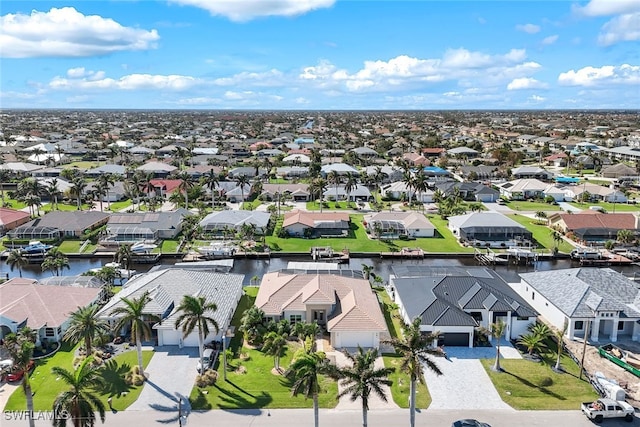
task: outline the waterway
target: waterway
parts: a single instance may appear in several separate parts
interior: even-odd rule
[[[349,263],[340,265],[341,269],[348,269],[361,270],[363,264],[372,265],[376,274],[382,277],[386,282],[395,265],[423,265],[437,267],[476,266],[476,261],[472,258],[429,258],[417,260],[383,260],[378,257],[371,258],[351,258]],[[275,258],[268,259],[236,259],[231,273],[245,274],[244,284],[249,285],[253,276],[262,277],[265,273],[287,268],[288,261],[296,261],[311,262],[310,257],[297,257]],[[507,282],[514,282],[519,281],[518,273],[548,270],[556,270],[580,266],[579,264],[567,259],[537,261],[531,265],[500,265],[493,267]],[[63,275],[69,276],[83,274],[91,269],[99,268],[112,260],[108,258],[70,258],[70,268],[63,271]],[[48,271],[43,272],[38,264],[31,264],[23,268],[23,277],[38,279],[49,277],[53,274]],[[611,267],[616,271],[632,277],[636,274],[640,279],[640,267],[633,266]],[[4,260],[0,265],[0,277],[18,277],[20,272],[16,269],[12,272]],[[138,264],[132,267],[139,273],[148,271],[154,265]],[[176,259],[163,259],[162,264],[174,264]]]

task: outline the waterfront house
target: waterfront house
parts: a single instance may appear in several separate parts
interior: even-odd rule
[[[268,227],[271,215],[266,212],[238,210],[225,210],[221,211],[216,211],[209,214],[198,223],[205,234],[220,237],[225,237],[226,231],[231,230],[234,232],[240,232],[244,223],[255,227],[255,231],[257,235],[263,235]]]
[[[145,314],[152,314],[158,316],[162,321],[152,325],[153,334],[152,339],[153,344],[161,346],[198,347],[198,328],[184,338],[181,328],[176,328],[176,320],[181,313],[177,309],[185,295],[205,297],[207,302],[216,304],[217,310],[207,314],[217,322],[219,329],[211,328],[209,334],[204,338],[204,342],[220,341],[224,332],[228,330],[234,313],[242,296],[244,275],[194,270],[183,268],[170,268],[151,272],[139,275],[127,282],[127,286],[107,303],[97,315],[114,326],[118,319],[112,313],[115,308],[124,306],[123,298],[133,299],[142,296],[145,292],[149,292],[150,302],[146,305]],[[128,334],[129,330],[125,330],[117,332],[124,336]]]
[[[623,230],[628,230],[635,234],[638,233],[638,217],[631,213],[602,213],[592,210],[585,210],[577,213],[555,213],[548,217],[549,226],[565,234],[572,233],[575,237],[575,239],[586,243],[602,243],[608,240],[616,240],[618,231]]]
[[[435,233],[435,226],[427,219],[425,215],[417,212],[381,212],[365,216],[363,224],[366,228],[367,232],[375,236],[378,229],[381,232],[379,238],[397,238],[402,235],[412,237],[434,237]]]
[[[22,211],[8,208],[0,207],[0,236],[2,236],[9,231],[27,222],[31,219],[30,214],[27,212]]]
[[[330,345],[335,348],[353,348],[359,346],[365,348],[378,348],[381,340],[389,338],[386,322],[375,294],[372,290],[370,283],[355,272],[344,270],[339,274],[322,273],[312,274],[295,274],[286,271],[270,272],[263,276],[255,302],[255,306],[264,311],[266,319],[276,321],[285,320],[293,324],[301,322],[316,322],[330,334]]]
[[[370,201],[374,199],[370,191],[364,184],[356,184],[348,193],[344,185],[333,186],[329,185],[322,195],[325,200],[344,201],[348,201],[352,202],[359,201]]]
[[[457,192],[463,200],[469,201],[488,202],[494,202],[501,196],[499,191],[485,184],[477,182],[469,182],[447,181],[445,182],[440,182],[435,184],[436,189],[440,191],[445,198],[453,196]]]
[[[394,302],[398,305],[400,314],[404,322],[408,324],[418,317],[421,321],[421,330],[428,333],[439,333],[438,345],[473,347],[477,327],[489,328],[491,323],[502,321],[507,325],[504,337],[508,340],[515,339],[527,331],[528,326],[536,321],[537,312],[528,304],[493,270],[483,267],[433,267],[412,265],[394,267],[389,284],[389,291]]]
[[[476,246],[509,247],[522,245],[532,240],[532,233],[519,223],[498,212],[475,212],[467,214],[448,217],[448,227],[457,238],[462,242],[467,242],[471,245]]]
[[[182,229],[182,222],[185,216],[192,214],[183,208],[178,210],[165,212],[148,212],[116,213],[112,214],[107,224],[105,235],[100,241],[102,245],[133,243],[141,241],[159,241],[165,239],[175,239]]]
[[[8,234],[11,239],[40,240],[47,240],[67,237],[72,238],[77,238],[106,224],[109,219],[110,214],[105,212],[93,211],[53,211],[13,229]]]
[[[290,236],[303,237],[316,237],[320,236],[341,237],[347,237],[350,229],[351,224],[349,214],[340,212],[313,212],[307,211],[295,210],[290,212],[285,213],[282,227]]]
[[[429,189],[425,191],[417,192],[412,188],[409,188],[405,181],[397,181],[380,186],[380,192],[382,197],[395,200],[412,200],[417,200],[423,203],[429,203],[433,202],[434,191]]]
[[[520,273],[521,282],[512,284],[519,295],[538,311],[543,318],[553,326],[562,330],[566,321],[568,326],[566,335],[569,339],[584,338],[588,326],[589,328],[589,342],[615,342],[620,339],[630,339],[637,342],[640,338],[640,292],[635,283],[620,273],[608,268],[573,268],[569,269]]]

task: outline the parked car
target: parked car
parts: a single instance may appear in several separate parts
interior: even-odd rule
[[[7,382],[16,382],[22,380],[22,379],[24,375],[24,371],[23,370],[18,368],[19,367],[14,367],[8,374],[7,372],[6,378]],[[28,363],[27,367],[27,371],[31,371],[34,367],[36,363],[32,360]]]
[[[624,401],[618,401],[606,398],[602,398],[592,402],[584,402],[581,406],[581,410],[585,415],[588,418],[592,420],[596,423],[600,423],[607,418],[623,418],[628,422],[632,422],[634,419],[634,414],[635,410],[633,406]]]
[[[474,419],[462,419],[452,423],[452,427],[491,427],[489,424],[478,421]]]
[[[214,358],[214,350],[208,348],[204,350],[203,354],[203,358],[204,370],[202,367],[200,363],[198,361],[197,368],[198,373],[204,373],[206,370],[211,368],[213,364]]]

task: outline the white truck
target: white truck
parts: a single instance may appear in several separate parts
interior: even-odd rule
[[[601,398],[595,401],[582,403],[581,408],[582,412],[590,419],[597,423],[601,423],[604,419],[611,418],[623,418],[628,422],[633,422],[635,409],[631,405],[624,401],[618,401],[606,398]]]

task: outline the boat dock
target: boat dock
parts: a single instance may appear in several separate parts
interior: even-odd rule
[[[478,248],[474,248],[474,259],[481,265],[489,265],[504,264],[508,263],[508,259],[502,256],[502,254],[494,252],[492,249],[488,248],[482,249]]]
[[[474,248],[474,257],[480,265],[512,264],[523,265],[528,265],[532,264],[538,260],[539,254],[529,248],[513,247],[514,248],[509,248],[504,252],[496,252],[489,248]]]
[[[340,252],[336,252],[330,247],[312,247],[310,251],[311,256],[314,261],[324,260],[322,261],[332,261],[340,263],[349,263],[350,254],[348,249],[344,249]]]
[[[384,252],[380,253],[380,258],[391,258],[414,259],[424,259],[426,253],[420,248],[403,248],[399,251],[395,252]]]

